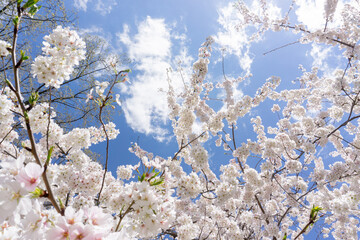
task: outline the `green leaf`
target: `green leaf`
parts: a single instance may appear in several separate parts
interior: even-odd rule
[[[164,182],[164,178],[160,178],[150,183],[151,186],[154,186],[162,184]]]
[[[149,178],[149,181],[153,179],[154,178],[159,175],[160,172],[156,172],[153,176]],[[154,170],[153,171],[154,173]]]
[[[65,207],[60,198],[59,196],[58,199],[60,206],[61,209],[65,209]]]
[[[283,236],[282,240],[286,240],[287,238],[287,233],[285,233],[284,238]]]
[[[19,22],[19,18],[20,17],[16,16],[13,18],[13,22],[15,26],[17,26]]]
[[[126,205],[123,205],[119,213],[119,216],[121,216],[123,210],[125,206]]]
[[[321,210],[322,210],[322,208],[317,206],[318,207],[314,207],[315,211],[317,211],[317,212]]]
[[[24,10],[35,5],[39,0],[29,0],[23,5],[22,9],[23,8]]]
[[[29,117],[27,111],[24,111],[24,117],[27,122],[29,121]]]
[[[315,220],[317,216],[318,212],[322,210],[322,208],[314,205],[313,206],[312,210],[311,208],[310,218],[311,220]]]
[[[46,163],[46,165],[48,165],[50,161],[51,157],[54,147],[53,145],[52,148],[51,146],[48,152]]]
[[[24,60],[26,60],[30,58],[27,56],[25,56],[25,52],[22,50],[20,51],[21,55],[21,59]]]
[[[138,180],[141,182],[145,179],[146,173],[144,173],[140,176],[138,176]]]
[[[36,92],[32,92],[32,93],[29,98],[29,100],[28,100],[30,105],[33,106],[35,105],[39,98],[39,94]]]
[[[37,6],[35,5],[30,8],[29,13],[32,17],[33,16],[40,10],[42,6]]]
[[[37,187],[36,188],[34,191],[30,192],[31,194],[31,198],[38,198],[44,196],[45,192],[45,191]]]

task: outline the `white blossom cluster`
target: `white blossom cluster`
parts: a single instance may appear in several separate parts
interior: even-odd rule
[[[0,57],[5,57],[10,54],[9,49],[11,49],[11,45],[8,43],[2,40],[0,40]]]
[[[47,86],[51,86],[57,88],[59,88],[63,81],[68,80],[75,66],[78,65],[81,60],[85,59],[85,43],[78,35],[75,31],[59,26],[49,35],[44,37],[44,46],[42,49],[44,56],[38,56],[32,65],[32,73],[34,77],[37,77],[39,83],[43,83]]]
[[[106,136],[102,128],[102,127],[97,128],[93,127],[89,127],[91,128],[88,128],[90,135],[90,140],[92,144],[96,144],[99,142],[105,141],[106,137]],[[112,122],[108,122],[110,123],[105,124],[105,127],[109,140],[111,140],[115,139],[118,135],[120,133],[118,129],[116,129],[116,125]]]
[[[13,147],[11,143],[18,138],[18,133],[14,131],[11,130],[13,130],[13,126],[16,122],[14,116],[11,111],[17,110],[16,106],[12,100],[8,96],[4,94],[5,95],[0,95],[0,138],[2,139],[2,143],[0,145],[0,157],[4,159],[3,157],[5,152],[8,151],[12,151]]]
[[[256,233],[254,238],[271,239],[280,239],[286,236],[299,239],[311,229],[304,229],[309,222],[310,209],[315,206],[321,206],[321,215],[328,227],[323,229],[324,237],[331,235],[338,239],[357,239],[359,219],[356,215],[360,198],[354,196],[355,183],[358,182],[357,171],[360,163],[357,159],[358,153],[358,115],[360,111],[357,98],[359,92],[358,75],[358,57],[354,55],[358,48],[355,38],[360,31],[356,26],[357,10],[350,4],[343,9],[344,25],[338,29],[342,34],[334,34],[335,30],[328,28],[312,33],[302,26],[295,26],[296,30],[302,33],[308,42],[315,41],[338,46],[345,50],[344,54],[347,59],[351,51],[351,68],[334,71],[334,77],[323,77],[315,67],[309,72],[302,68],[303,74],[299,79],[302,88],[277,92],[273,90],[280,84],[280,79],[272,76],[257,92],[255,97],[245,96],[239,101],[233,95],[232,87],[236,82],[228,79],[216,86],[224,89],[226,94],[224,100],[227,105],[217,112],[209,107],[207,96],[211,93],[205,85],[202,71],[206,72],[209,61],[204,62],[204,55],[199,55],[199,59],[194,66],[197,76],[202,76],[198,81],[194,76],[187,92],[177,100],[174,89],[169,88],[169,107],[173,110],[171,117],[180,148],[188,141],[192,144],[179,154],[186,164],[192,165],[193,173],[184,175],[181,165],[173,163],[169,164],[169,169],[174,176],[181,179],[176,186],[180,196],[186,198],[177,203],[179,210],[178,221],[181,226],[177,229],[180,239],[201,238],[202,235],[214,240],[219,235],[223,239],[236,239],[251,238],[251,234]],[[200,149],[198,141],[191,141],[196,137],[189,132],[196,120],[205,123],[202,128],[217,136],[216,146],[224,146],[225,151],[232,151],[231,165],[222,168],[232,170],[220,176],[220,181],[213,177],[206,168],[197,166],[198,161],[202,162],[202,157],[195,153]],[[234,149],[232,145],[232,138],[237,138],[221,132],[236,122],[268,98],[278,101],[271,111],[280,113],[277,126],[265,128],[259,115],[251,120],[257,137],[255,142],[250,140]],[[245,26],[250,22],[259,24],[259,36],[254,35],[254,40],[268,29],[277,30],[288,30],[288,17],[276,20],[260,17],[259,12],[254,12],[240,1],[237,7],[244,17]],[[330,145],[335,149],[330,155],[343,160],[324,168],[324,159],[318,157],[320,147]],[[326,1],[324,13],[327,20],[331,22],[336,9],[337,1]],[[251,163],[252,156],[260,159],[257,163],[261,166],[255,169]],[[219,212],[227,215],[219,221],[214,220]],[[302,173],[308,174],[311,169],[310,180],[300,177]],[[266,14],[268,4],[263,0],[261,5]],[[184,118],[188,119],[186,131],[182,130]],[[337,185],[346,178],[353,179],[345,184]],[[204,95],[198,94],[199,89],[206,89]],[[354,30],[349,38],[348,34],[349,28]],[[337,186],[343,188],[342,193],[336,190]],[[335,217],[330,217],[335,212],[340,213]],[[235,218],[238,214],[242,216],[242,220]],[[293,218],[300,223],[296,227]],[[346,197],[341,200],[334,195]],[[189,196],[196,200],[186,200]],[[217,235],[212,235],[212,231],[216,231]],[[326,212],[331,214],[324,218]],[[199,177],[198,183],[193,182]],[[252,208],[257,210],[244,211]],[[252,221],[259,218],[260,222]],[[283,101],[285,105],[279,103]]]
[[[134,183],[128,186],[128,190],[132,191],[127,193],[129,194],[125,200],[126,201],[134,201],[132,207],[134,211],[131,215],[132,215],[132,228],[138,233],[140,237],[144,238],[148,238],[155,235],[161,231],[161,229],[167,229],[171,225],[174,220],[175,216],[175,212],[173,208],[173,199],[168,195],[171,191],[164,195],[161,191],[149,186],[149,183],[145,181],[142,182]]]
[[[133,177],[133,171],[134,169],[132,165],[122,165],[118,166],[118,167],[116,172],[118,177],[118,178],[123,179],[129,180],[129,179]]]

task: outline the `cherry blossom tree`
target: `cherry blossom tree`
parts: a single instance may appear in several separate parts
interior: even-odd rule
[[[38,1],[34,9],[39,10],[34,14],[24,14],[17,33],[24,37],[17,39],[17,48],[22,50],[24,54],[29,55],[29,61],[23,61],[19,69],[21,77],[22,87],[22,94],[26,100],[33,92],[37,92],[39,96],[37,100],[38,103],[49,102],[49,98],[52,106],[58,115],[53,119],[60,126],[67,130],[75,126],[84,126],[90,122],[97,125],[97,119],[94,104],[84,101],[91,88],[96,86],[95,80],[101,81],[101,76],[95,79],[94,75],[100,75],[100,73],[106,71],[109,56],[110,56],[106,41],[100,36],[87,34],[85,30],[80,31],[83,40],[86,44],[86,52],[85,59],[75,66],[69,78],[61,83],[61,88],[46,88],[44,83],[38,82],[31,72],[32,58],[39,54],[41,47],[36,46],[33,39],[41,39],[59,25],[64,26],[71,26],[76,29],[75,23],[77,16],[70,10],[65,9],[63,0],[50,0],[46,1]],[[0,39],[8,42],[12,42],[13,36],[13,16],[17,11],[17,1],[9,1],[5,0],[0,2]],[[6,71],[8,79],[12,80],[12,64],[9,57],[0,64],[0,72]],[[110,119],[114,112],[110,108],[104,110],[103,116]],[[19,124],[14,129],[20,133],[19,141],[26,134]],[[116,54],[112,54],[112,59],[117,61],[128,62],[125,58],[118,56],[114,58]],[[4,74],[0,74],[0,80],[3,86],[5,82],[3,78]]]
[[[214,39],[209,37],[201,47],[190,78],[185,80],[183,89],[174,89],[170,74],[168,93],[169,116],[179,150],[172,156],[156,156],[135,143],[130,150],[141,160],[135,165],[118,166],[115,177],[108,169],[109,155],[109,141],[116,138],[119,133],[114,123],[105,121],[102,116],[104,109],[117,106],[118,96],[113,96],[114,85],[123,83],[129,70],[119,70],[114,62],[109,65],[114,77],[108,81],[97,82],[87,97],[97,104],[96,112],[101,127],[74,128],[67,132],[54,121],[56,113],[49,102],[37,102],[39,95],[34,91],[27,100],[23,97],[20,67],[28,58],[23,51],[17,51],[17,40],[21,35],[18,30],[24,16],[36,14],[38,1],[31,0],[25,1],[17,0],[17,10],[13,17],[13,37],[11,42],[0,40],[0,53],[3,61],[11,61],[13,71],[10,79],[3,70],[5,83],[0,96],[0,223],[0,235],[2,239],[268,239],[305,239],[308,233],[316,231],[319,237],[341,239],[358,239],[360,209],[359,144],[360,90],[359,68],[360,10],[356,0],[345,4],[341,14],[341,24],[332,24],[338,1],[327,0],[324,9],[324,27],[311,31],[306,25],[290,23],[289,13],[274,19],[269,17],[267,1],[260,1],[261,11],[254,11],[241,1],[233,4],[241,15],[238,27],[256,29],[249,41],[257,41],[266,31],[288,31],[298,34],[300,44],[314,43],[338,47],[346,64],[346,69],[336,69],[326,76],[315,67],[309,70],[302,68],[302,74],[292,89],[277,91],[282,79],[271,75],[253,95],[246,95],[238,99],[234,94],[234,86],[252,75],[235,79],[227,78],[216,84],[206,81]],[[86,45],[76,32],[69,28],[57,26],[50,35],[45,36],[41,54],[31,64],[32,74],[49,89],[60,88],[62,83],[70,78],[72,72],[85,58]],[[238,124],[264,101],[273,101],[272,110],[279,118],[275,125],[265,128],[261,116],[253,116],[250,123],[257,138],[239,142]],[[220,174],[215,173],[209,163],[210,150],[205,147],[211,142],[224,149],[224,164],[220,168]],[[93,160],[83,152],[92,145],[106,141],[106,156],[104,166]],[[217,88],[225,91],[224,106],[218,110],[211,107],[211,95]],[[13,143],[20,137],[13,127],[19,123],[27,130],[27,136],[20,146]],[[195,124],[201,124],[201,134],[193,131]],[[260,159],[256,166],[251,162],[254,157]],[[191,172],[183,170],[185,165],[191,166]],[[324,149],[331,150],[331,154],[324,154]],[[333,159],[330,165],[326,164],[328,159]]]

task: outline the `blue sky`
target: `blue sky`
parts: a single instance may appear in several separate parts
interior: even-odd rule
[[[178,149],[172,136],[170,123],[167,119],[167,111],[166,94],[158,89],[167,90],[167,69],[171,68],[176,70],[180,61],[185,78],[191,74],[191,65],[196,60],[198,49],[208,36],[213,36],[215,40],[214,49],[207,81],[215,82],[223,80],[221,56],[225,54],[224,63],[227,77],[239,78],[250,72],[254,75],[234,89],[239,98],[244,94],[253,96],[266,79],[273,75],[282,77],[281,89],[293,87],[291,82],[302,74],[298,67],[301,62],[308,70],[313,66],[318,66],[326,74],[334,68],[343,64],[334,53],[334,49],[316,44],[302,45],[298,43],[264,55],[264,53],[281,46],[298,40],[299,36],[289,32],[267,33],[251,45],[247,42],[253,30],[236,31],[236,27],[240,22],[238,12],[233,6],[234,1],[214,0],[181,1],[159,0],[127,0],[123,1],[109,0],[76,0],[66,2],[66,7],[77,11],[80,32],[97,35],[106,40],[113,53],[120,54],[125,53],[133,62],[123,68],[131,68],[130,83],[122,84],[117,90],[121,96],[123,114],[117,117],[116,124],[121,131],[117,140],[110,142],[110,169],[114,173],[118,164],[136,164],[138,161],[134,155],[128,152],[131,142],[138,142],[142,148],[162,157],[172,156]],[[306,24],[310,30],[324,25],[323,12],[324,0],[299,0],[290,14],[290,22]],[[249,118],[262,114],[265,125],[274,125],[277,116],[269,111],[275,102],[267,101],[239,122],[238,143],[250,138],[255,139]],[[287,12],[292,1],[288,0],[270,1],[268,6],[270,18],[278,18]],[[214,146],[207,146],[214,151],[210,160],[214,170],[229,160],[221,155],[217,156],[217,151]],[[179,75],[175,71],[170,74],[174,85],[180,87],[182,83]],[[255,12],[260,8],[258,1],[248,1]],[[102,155],[104,152],[104,146],[100,145],[94,149]],[[213,102],[215,108],[221,108],[221,103]],[[216,96],[221,97],[222,92],[216,92]],[[343,1],[339,1],[339,8],[343,6]]]

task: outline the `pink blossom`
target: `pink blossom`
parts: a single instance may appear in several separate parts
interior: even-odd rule
[[[30,191],[34,191],[37,186],[40,182],[40,176],[41,176],[43,172],[43,168],[38,165],[38,164],[31,162],[32,163],[28,163],[25,167],[21,169],[19,174],[17,176],[17,181],[21,183],[21,184],[26,190]]]
[[[94,235],[93,228],[89,225],[83,226],[85,225],[81,223],[77,223],[71,226],[70,240],[71,239],[77,239],[90,240],[94,240],[96,239]],[[98,239],[98,236],[97,237]]]
[[[84,214],[83,210],[79,210],[77,213],[71,206],[66,208],[65,213],[66,222],[71,225],[82,222],[82,218]]]
[[[94,207],[89,208],[84,211],[89,224],[100,226],[101,225],[106,225],[106,224],[110,219],[109,220],[109,215],[105,214],[101,209],[101,208],[93,206]]]
[[[50,232],[47,233],[47,237],[48,239],[57,240],[65,240],[69,239],[69,225],[65,222],[64,218],[60,218],[58,223],[55,226],[55,227],[48,231]]]

